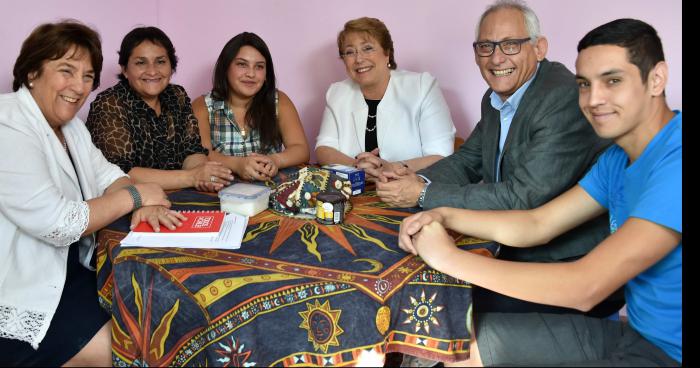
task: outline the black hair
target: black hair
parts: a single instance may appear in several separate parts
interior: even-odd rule
[[[580,41],[577,48],[578,52],[589,47],[600,45],[614,45],[626,48],[629,61],[639,68],[643,83],[646,83],[648,75],[652,68],[659,62],[665,60],[661,41],[655,29],[648,24],[642,21],[634,19],[625,18],[615,20],[600,26],[587,33]]]
[[[151,27],[139,27],[132,30],[125,35],[121,43],[120,49],[118,52],[119,58],[118,62],[123,68],[127,67],[128,61],[134,49],[144,41],[148,41],[161,46],[166,50],[173,72],[175,72],[177,67],[178,59],[175,53],[175,49],[169,37],[159,28],[150,26]],[[120,81],[127,81],[126,77],[121,73],[117,75]]]

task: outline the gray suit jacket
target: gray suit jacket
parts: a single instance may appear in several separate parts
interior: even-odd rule
[[[496,162],[500,129],[499,112],[490,105],[491,89],[487,90],[482,100],[481,107],[482,118],[464,144],[453,154],[418,172],[432,181],[427,189],[423,208],[428,209],[443,206],[473,209],[530,209],[540,206],[572,187],[588,171],[600,152],[611,143],[598,137],[581,112],[578,103],[578,90],[574,76],[564,65],[544,59],[540,64],[537,74],[524,95],[515,114],[504,145],[501,167],[501,182],[495,182]],[[547,245],[526,249],[503,247],[500,257],[508,259],[530,261],[555,261],[583,255],[609,235],[607,216],[602,216],[555,239]]]

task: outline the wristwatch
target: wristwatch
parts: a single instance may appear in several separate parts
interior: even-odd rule
[[[418,175],[425,183],[425,184],[419,195],[417,203],[419,207],[423,208],[426,192],[428,187],[431,182],[429,179],[422,175]]]

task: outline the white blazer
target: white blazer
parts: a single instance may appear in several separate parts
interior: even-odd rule
[[[76,166],[75,171],[69,157],[28,90],[23,86],[17,93],[0,94],[0,337],[15,339],[30,343],[36,349],[44,337],[60,300],[66,278],[68,246],[77,241],[88,226],[89,208],[81,195],[81,185],[86,200],[100,196],[109,185],[125,175],[118,166],[109,163],[93,144],[89,133],[80,119],[76,117],[61,128]]]
[[[387,89],[377,108],[377,141],[381,158],[390,161],[406,160],[429,155],[447,156],[453,153],[454,138],[456,130],[451,117],[449,109],[434,77],[427,73],[418,73],[406,71],[392,71]],[[315,148],[322,146],[333,147],[351,158],[364,151],[365,133],[368,108],[358,84],[349,79],[331,84],[326,94],[326,106]]]

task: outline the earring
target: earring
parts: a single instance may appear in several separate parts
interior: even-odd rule
[[[388,62],[387,65],[388,68],[391,68],[391,62]]]
[[[29,88],[33,88],[34,86],[33,82],[29,82]]]

